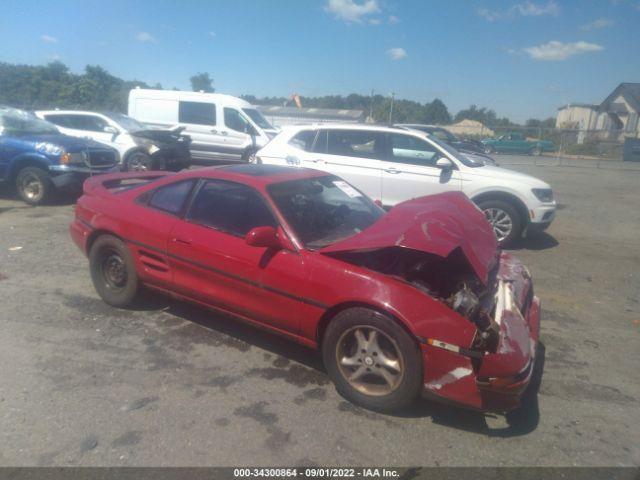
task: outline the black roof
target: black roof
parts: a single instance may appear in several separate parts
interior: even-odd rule
[[[640,112],[640,83],[621,83],[602,103],[599,108],[601,111],[620,110],[619,104],[614,104],[614,100],[619,96],[622,96],[625,100],[636,112]]]

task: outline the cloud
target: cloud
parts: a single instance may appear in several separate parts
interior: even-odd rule
[[[213,38],[217,36],[216,32],[212,31],[210,31],[206,34],[210,37]]]
[[[600,51],[604,49],[601,45],[586,42],[582,41],[570,43],[565,43],[558,41],[550,41],[548,43],[523,49],[523,51],[535,60],[548,61],[561,61],[573,56],[586,53]]]
[[[391,59],[395,61],[397,60],[401,60],[407,57],[408,55],[406,51],[402,48],[398,47],[394,47],[387,50],[387,54]]]
[[[391,24],[397,24],[401,21],[400,20],[397,16],[391,15],[388,18],[388,23]]]
[[[46,34],[42,34],[44,35],[41,35],[41,40],[46,43],[58,43],[58,38]]]
[[[54,54],[48,55],[47,58],[50,61],[58,61],[62,58],[61,57],[59,54],[55,53]]]
[[[594,21],[581,26],[581,29],[585,31],[601,29],[611,27],[616,23],[611,19],[606,18],[602,17]]]
[[[361,3],[359,3],[354,0],[328,0],[324,8],[328,12],[334,15],[336,19],[344,21],[347,23],[362,23],[363,19],[371,15],[377,14],[381,11],[377,0],[366,0]]]
[[[139,32],[136,34],[136,38],[139,42],[146,43],[157,43],[157,42],[156,38],[149,33],[147,32],[141,31],[143,32]]]
[[[368,23],[372,25],[379,25],[381,24],[381,20],[378,18],[373,18],[368,20]]]
[[[535,3],[528,1],[511,6],[510,8],[504,11],[493,11],[486,8],[482,8],[477,11],[478,15],[491,22],[503,19],[512,19],[517,17],[538,16],[550,15],[551,16],[558,16],[560,13],[560,6],[553,0],[551,0],[546,3]]]

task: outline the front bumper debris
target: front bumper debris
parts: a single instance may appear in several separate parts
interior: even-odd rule
[[[521,397],[531,380],[535,361],[540,329],[540,301],[533,293],[532,280],[526,267],[508,253],[501,253],[496,279],[497,285],[494,319],[499,327],[499,340],[495,353],[486,353],[477,358],[428,344],[421,344],[424,366],[423,392],[425,396],[436,397],[471,408],[486,411],[506,412],[519,406]]]

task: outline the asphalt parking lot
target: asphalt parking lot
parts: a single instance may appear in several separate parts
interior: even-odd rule
[[[640,169],[534,166],[532,157],[498,157],[498,161],[551,183],[561,208],[548,232],[520,242],[513,250],[530,267],[543,307],[541,338],[545,351],[539,395],[529,394],[525,410],[508,417],[489,416],[424,401],[400,415],[379,415],[354,406],[337,395],[313,352],[209,311],[150,294],[138,310],[116,310],[103,303],[92,288],[86,260],[71,241],[66,230],[74,212],[72,199],[53,206],[29,207],[3,191],[0,200],[0,465],[398,465],[640,465],[640,182]]]

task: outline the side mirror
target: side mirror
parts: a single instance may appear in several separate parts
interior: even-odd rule
[[[279,249],[283,247],[275,228],[268,226],[255,227],[247,233],[245,237],[245,241],[248,245],[256,247],[276,248]]]
[[[452,169],[454,165],[450,159],[444,157],[440,157],[436,162],[436,167],[437,167],[443,170],[448,170]]]

